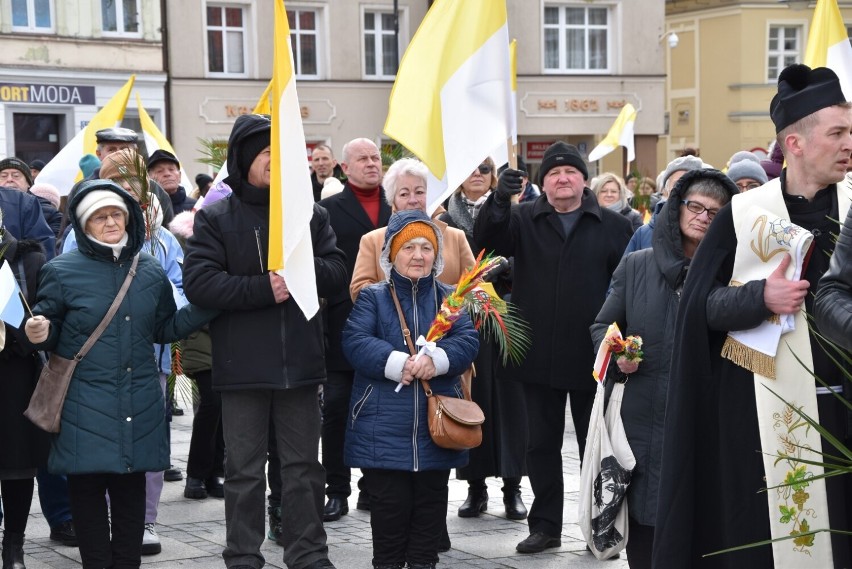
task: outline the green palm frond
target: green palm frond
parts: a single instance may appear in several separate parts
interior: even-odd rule
[[[495,343],[504,365],[508,362],[517,365],[522,362],[531,345],[531,329],[528,323],[521,317],[519,309],[513,304],[498,298],[490,298],[490,303],[484,304],[466,299],[465,306],[476,328],[482,331],[484,336],[492,339]]]

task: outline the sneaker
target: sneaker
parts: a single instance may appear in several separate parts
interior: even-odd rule
[[[183,475],[181,469],[170,465],[170,468],[164,471],[164,480],[170,482],[179,481],[183,480]]]
[[[161,553],[161,545],[159,537],[157,534],[154,523],[146,523],[143,535],[141,554],[144,555],[153,555]]]
[[[51,528],[50,535],[50,540],[62,543],[63,545],[71,547],[77,547],[78,545],[76,534],[72,521],[68,520],[57,525]]]

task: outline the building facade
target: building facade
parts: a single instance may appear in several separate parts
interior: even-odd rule
[[[142,104],[172,143],[189,176],[211,170],[201,162],[205,144],[225,141],[237,116],[253,109],[271,77],[273,50],[273,3],[268,0],[198,0],[187,2],[155,0],[0,0],[0,156],[17,154],[26,160],[48,159],[73,137],[134,72]],[[664,134],[665,44],[658,41],[665,26],[665,0],[507,0],[510,36],[517,39],[517,108],[520,154],[527,159],[534,174],[546,146],[558,139],[570,141],[587,154],[606,133],[625,102],[639,109],[636,125],[637,162],[632,167],[649,172],[657,167],[660,136]],[[430,0],[398,0],[398,34],[395,30],[394,0],[287,0],[300,101],[308,149],[319,143],[329,144],[338,157],[346,141],[363,136],[382,144],[391,142],[382,133],[399,55],[403,53],[431,4]],[[592,170],[623,170],[621,153],[616,151],[592,166]],[[123,125],[140,130],[135,96],[130,100]]]
[[[145,108],[155,121],[162,125],[166,106],[165,89],[166,81],[161,33],[161,0],[123,0],[0,0],[0,132],[0,156],[17,156],[28,162],[37,159],[49,161],[127,81],[132,73],[136,75],[134,87]],[[134,95],[125,114],[124,125],[139,130],[138,114]]]
[[[547,145],[557,139],[568,140],[587,154],[606,133],[623,105],[629,101],[640,111],[636,123],[638,164],[653,170],[657,161],[658,137],[664,133],[664,46],[657,41],[664,27],[664,0],[641,2],[625,0],[507,0],[510,36],[517,39],[517,91],[520,152],[531,164],[533,171]],[[287,0],[300,102],[308,147],[327,143],[339,158],[343,144],[356,137],[367,137],[381,144],[391,142],[382,133],[397,63],[393,0]],[[273,3],[248,0],[206,0],[202,2],[169,2],[167,17],[169,64],[170,136],[178,154],[198,156],[201,139],[225,141],[236,116],[253,109],[271,76],[273,45]],[[399,54],[403,53],[430,6],[428,0],[398,0]],[[621,170],[621,157],[617,152],[601,161],[601,169]]]
[[[677,46],[668,50],[666,62],[666,111],[668,118],[668,134],[660,139],[658,167],[662,167],[686,147],[699,148],[702,159],[718,168],[724,167],[731,156],[739,150],[751,150],[763,157],[776,136],[769,114],[769,104],[776,91],[778,73],[788,64],[803,62],[815,3],[804,1],[751,0],[747,2],[724,0],[666,0],[666,34],[675,33],[678,39]],[[838,2],[848,30],[852,19],[852,2]]]

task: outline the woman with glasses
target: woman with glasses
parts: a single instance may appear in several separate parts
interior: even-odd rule
[[[607,208],[624,216],[631,222],[634,231],[643,225],[643,218],[641,214],[630,206],[628,199],[629,193],[621,178],[617,175],[613,173],[604,173],[594,179],[591,189],[597,197],[599,205]]]
[[[635,335],[643,339],[643,359],[639,364],[619,358],[612,376],[626,382],[621,414],[628,440],[637,462],[628,491],[629,534],[627,552],[630,569],[650,568],[658,494],[657,484],[660,475],[663,429],[676,317],[682,288],[687,277],[690,261],[716,214],[738,191],[733,182],[721,172],[710,168],[689,171],[676,183],[654,226],[652,248],[640,250],[624,257],[613,275],[611,291],[590,330],[596,347],[600,345],[610,323],[617,322],[624,336]]]
[[[727,173],[728,177],[734,182],[741,192],[745,192],[759,187],[768,182],[768,177],[757,156],[751,152],[745,151],[736,152],[731,158]]]
[[[458,511],[459,517],[477,517],[488,508],[487,477],[497,476],[503,479],[502,492],[506,518],[515,520],[526,519],[527,511],[521,497],[520,482],[526,471],[525,457],[526,449],[526,415],[522,411],[523,391],[519,383],[496,380],[496,368],[500,365],[496,348],[490,339],[480,335],[480,351],[474,363],[475,376],[472,382],[472,399],[478,403],[485,413],[486,421],[483,425],[483,440],[480,446],[470,451],[470,460],[467,466],[457,469],[457,477],[469,483],[468,496]],[[484,160],[449,198],[446,212],[439,219],[450,226],[464,231],[474,255],[478,254],[482,248],[473,237],[473,225],[482,205],[496,186],[498,178],[491,157]],[[508,262],[503,276],[494,275],[497,292],[504,296],[510,289]]]
[[[219,313],[188,305],[176,311],[173,288],[158,260],[141,252],[147,231],[141,206],[123,189],[110,180],[91,180],[83,183],[68,207],[79,249],[57,256],[40,270],[34,317],[27,320],[24,331],[34,346],[71,360],[101,322],[135,264],[128,290],[110,323],[73,371],[62,411],[60,432],[52,437],[48,463],[50,472],[67,475],[71,508],[84,569],[140,567],[146,511],[146,472],[161,472],[170,464],[164,396],[158,378],[158,369],[150,347],[156,342],[166,344],[184,338]]]

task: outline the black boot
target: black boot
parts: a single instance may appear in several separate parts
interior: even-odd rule
[[[520,482],[520,478],[504,478],[504,485],[502,489],[503,493],[503,500],[507,519],[514,520],[522,520],[527,518],[527,510],[521,498]]]
[[[408,563],[408,569],[436,569],[436,563]]]
[[[402,562],[396,562],[398,563],[379,564],[373,563],[373,569],[404,569],[406,563]]]
[[[484,480],[470,480],[469,485],[468,496],[458,511],[458,516],[464,518],[478,517],[483,512],[487,511],[488,495]]]
[[[2,569],[26,569],[24,562],[24,553],[23,549],[24,537],[24,533],[15,533],[5,532],[2,542],[3,551],[2,552]]]

